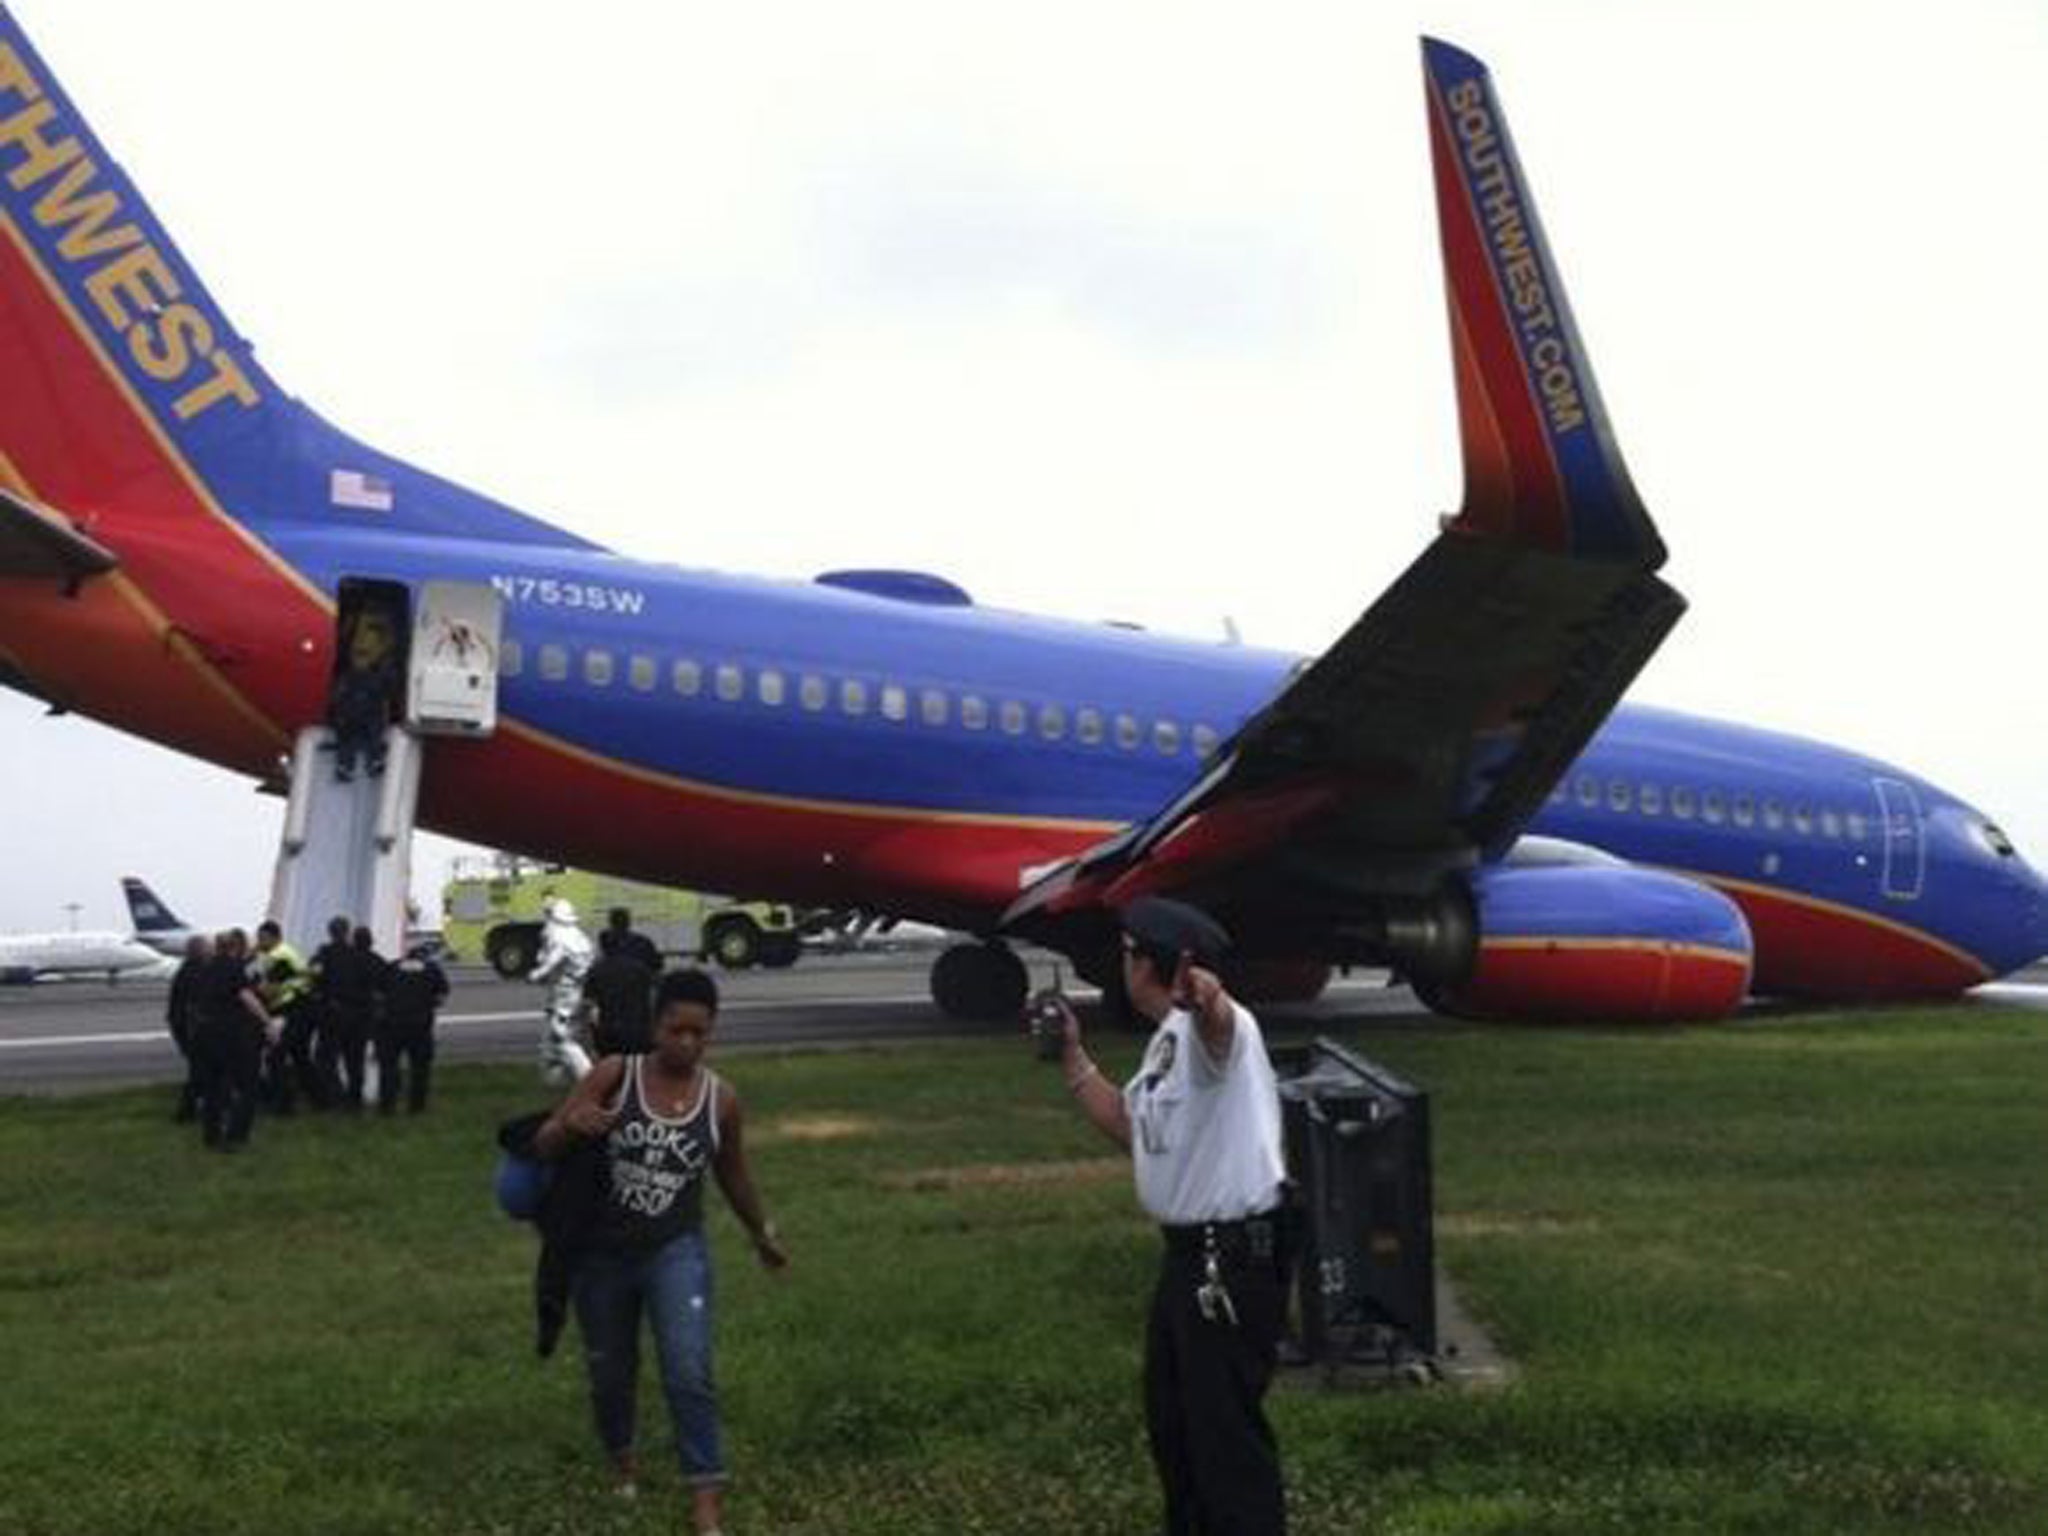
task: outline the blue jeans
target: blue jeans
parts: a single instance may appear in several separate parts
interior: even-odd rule
[[[643,1309],[650,1320],[683,1477],[692,1486],[725,1482],[712,1365],[712,1275],[707,1241],[701,1230],[688,1232],[645,1254],[593,1251],[581,1259],[574,1282],[574,1304],[584,1343],[596,1428],[606,1450],[616,1456],[634,1448],[640,1324]]]

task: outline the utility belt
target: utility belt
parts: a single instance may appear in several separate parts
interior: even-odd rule
[[[1160,1230],[1168,1251],[1177,1257],[1203,1257],[1211,1253],[1223,1256],[1268,1259],[1278,1253],[1281,1240],[1281,1210],[1277,1208],[1236,1220],[1161,1225]]]
[[[1161,1225],[1166,1248],[1169,1284],[1192,1283],[1193,1298],[1204,1322],[1235,1327],[1239,1323],[1238,1299],[1232,1292],[1232,1285],[1252,1285],[1254,1294],[1273,1283],[1281,1267],[1282,1230],[1279,1209],[1236,1220]],[[1262,1281],[1253,1278],[1262,1273],[1268,1278]]]

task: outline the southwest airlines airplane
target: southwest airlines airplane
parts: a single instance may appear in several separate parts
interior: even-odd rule
[[[410,601],[428,580],[488,584],[504,604],[496,732],[426,747],[420,823],[456,837],[634,877],[905,916],[976,934],[935,963],[933,995],[958,1015],[1014,1015],[1027,983],[1009,938],[1047,945],[1112,985],[1115,908],[1140,892],[1172,892],[1209,906],[1236,934],[1253,995],[1310,995],[1337,963],[1391,965],[1435,1007],[1498,1017],[1714,1017],[1753,991],[1842,1000],[1949,996],[2029,962],[2045,949],[2043,885],[1987,817],[1911,773],[1843,749],[1617,702],[1685,605],[1657,575],[1665,549],[1625,470],[1486,69],[1453,46],[1424,42],[1425,80],[1466,479],[1463,507],[1328,653],[1312,659],[986,609],[942,577],[850,570],[801,584],[685,570],[624,557],[381,453],[329,424],[273,381],[7,13],[0,14],[0,675],[19,690],[269,781],[299,730],[322,719],[349,593],[365,586]]]

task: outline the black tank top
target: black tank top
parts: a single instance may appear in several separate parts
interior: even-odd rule
[[[718,1148],[717,1078],[707,1067],[699,1070],[699,1092],[694,1104],[677,1118],[658,1115],[647,1106],[642,1084],[643,1055],[627,1056],[618,1118],[606,1138],[605,1199],[596,1237],[601,1247],[646,1252],[702,1224],[704,1176]]]

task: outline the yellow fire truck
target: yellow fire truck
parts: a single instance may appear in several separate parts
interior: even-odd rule
[[[485,961],[505,977],[520,977],[532,969],[540,949],[543,902],[556,895],[572,903],[584,928],[596,936],[615,907],[630,912],[634,929],[648,936],[666,956],[711,960],[728,969],[790,966],[800,957],[803,928],[810,914],[786,906],[658,886],[507,856],[458,860],[443,891],[443,938],[448,956],[458,961]]]

